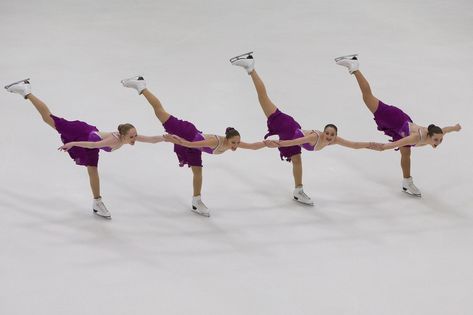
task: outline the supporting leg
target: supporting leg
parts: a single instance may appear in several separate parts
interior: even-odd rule
[[[411,154],[411,148],[409,147],[402,147],[400,148],[401,158],[401,166],[403,174],[403,178],[410,178],[411,176],[411,158],[410,160]]]
[[[296,188],[302,186],[302,172],[303,174],[302,167],[302,161],[301,154],[298,154],[293,156],[292,155],[291,159],[293,167],[293,173],[295,186]]]
[[[91,188],[94,199],[100,198],[100,182],[99,178],[98,169],[97,167],[89,166],[87,166],[87,169]]]
[[[191,167],[193,174],[193,196],[199,196],[201,195],[201,191],[203,179],[202,172],[202,167],[194,166]]]

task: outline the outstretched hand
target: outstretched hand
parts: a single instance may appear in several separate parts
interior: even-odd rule
[[[170,142],[176,144],[182,144],[184,140],[180,137],[176,135],[170,134],[164,134],[163,137],[165,142]]]
[[[462,129],[461,125],[457,123],[454,127],[454,131],[458,131],[457,132],[461,130]]]
[[[69,142],[58,148],[58,150],[62,151],[66,151],[65,152],[72,148],[74,145],[73,146],[72,142]]]
[[[264,143],[266,147],[273,148],[279,147],[279,141],[277,140],[264,140],[263,143]]]
[[[370,142],[368,148],[369,149],[377,151],[384,151],[385,149],[384,144],[380,143],[372,142]]]

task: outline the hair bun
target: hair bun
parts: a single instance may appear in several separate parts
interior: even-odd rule
[[[235,128],[231,127],[227,127],[225,131],[225,135],[227,139],[235,136],[239,136],[240,135],[239,133]]]
[[[433,124],[431,124],[427,127],[428,133],[428,135],[431,136],[435,134],[443,134],[443,130],[439,127]]]
[[[135,128],[132,124],[128,123],[123,123],[125,124],[119,124],[117,128],[120,135],[126,135],[130,129]]]

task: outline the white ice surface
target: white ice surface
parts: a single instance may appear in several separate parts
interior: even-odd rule
[[[400,192],[399,153],[329,148],[317,153],[303,152],[305,190],[315,201],[316,207],[302,207],[291,200],[292,180],[290,163],[281,162],[275,149],[230,152],[220,156],[205,155],[203,201],[211,208],[212,218],[203,218],[190,213],[191,171],[178,167],[171,144],[129,146],[111,154],[102,153],[100,167],[103,197],[114,218],[109,222],[91,215],[91,198],[85,168],[75,166],[66,154],[56,151],[60,144],[59,136],[41,121],[33,106],[16,95],[0,92],[1,133],[0,148],[0,314],[82,314],[416,314],[473,314],[473,165],[472,161],[473,83],[473,2],[469,0],[357,1],[125,1],[73,0],[0,1],[0,85],[30,76],[34,93],[48,104],[54,114],[70,119],[82,119],[108,132],[124,121],[134,123],[141,134],[161,134],[163,130],[145,99],[120,86],[120,79],[140,73],[171,113],[194,122],[202,131],[222,134],[227,126],[237,127],[246,141],[259,141],[267,130],[251,81],[243,70],[230,66],[229,57],[254,49],[257,68],[273,101],[307,128],[322,128],[327,122],[338,124],[340,136],[355,140],[387,141],[364,106],[354,78],[332,61],[335,56],[360,52],[361,66],[377,97],[404,109],[419,125],[462,123],[463,132],[446,135],[444,143],[436,150],[429,147],[413,149],[412,174],[424,197],[416,200]]]

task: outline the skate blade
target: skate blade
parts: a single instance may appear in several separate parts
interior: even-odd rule
[[[139,75],[135,76],[121,80],[121,83],[124,85],[127,81],[132,80],[144,80],[143,76]]]
[[[356,57],[359,55],[357,54],[353,54],[349,55],[342,56],[335,58],[335,62],[337,62],[344,59],[353,59],[351,58]]]
[[[253,52],[252,50],[251,52],[245,53],[231,58],[230,61],[232,63],[238,60],[243,59],[247,59],[247,57],[252,56]]]
[[[208,217],[210,217],[210,213],[205,214],[200,212],[196,209],[195,210],[193,206],[192,208],[192,211],[197,214],[201,216]]]
[[[112,219],[111,215],[107,216],[104,216],[99,214],[94,210],[93,209],[93,213],[97,216],[101,218],[108,219],[106,220],[110,220]]]
[[[25,83],[29,83],[30,78],[26,78],[28,79],[25,79],[17,81],[5,86],[4,88],[6,89],[10,88],[10,87],[23,82]]]
[[[423,196],[420,194],[414,194],[407,191],[403,189],[402,191],[407,194],[414,197],[420,198]]]
[[[314,203],[313,202],[309,203],[304,202],[300,201],[297,197],[293,197],[295,201],[301,204],[310,206],[314,206]]]

